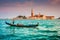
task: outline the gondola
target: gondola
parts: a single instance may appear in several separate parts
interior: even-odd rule
[[[40,23],[34,24],[27,25],[21,24],[14,24],[6,22],[5,21],[6,24],[11,26],[18,27],[25,27],[29,28],[30,27],[34,27],[34,28],[38,26],[39,24]]]

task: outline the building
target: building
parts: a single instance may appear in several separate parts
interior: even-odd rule
[[[41,19],[46,20],[50,20],[54,19],[54,16],[49,16],[43,15],[40,13],[39,12],[36,16],[34,13],[34,11],[35,10],[31,9],[31,15],[29,17],[23,16],[20,15],[12,19],[19,19],[17,20],[22,19]]]
[[[32,8],[31,13],[31,17],[30,15],[28,19],[54,19],[54,16],[46,16],[39,13],[36,15],[34,15],[34,10]]]
[[[54,19],[54,16],[46,16],[47,21],[48,19],[52,19],[50,20]]]
[[[22,15],[18,16],[12,19],[16,20],[25,19],[27,19],[27,17],[25,16],[20,16]]]

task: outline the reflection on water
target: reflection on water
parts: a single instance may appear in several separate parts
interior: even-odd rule
[[[59,40],[60,38],[60,20],[15,20],[15,24],[19,23],[20,25],[20,23],[23,24],[27,25],[30,24],[37,24],[35,23],[39,22],[39,26],[36,27],[38,28],[29,28],[15,27],[9,26],[5,24],[5,21],[10,22],[8,23],[12,23],[12,20],[2,20],[0,18],[0,40]]]

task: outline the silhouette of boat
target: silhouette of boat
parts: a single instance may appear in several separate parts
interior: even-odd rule
[[[6,22],[5,21],[6,24],[11,26],[18,27],[36,27],[40,24],[39,23],[35,24],[26,25],[22,24],[14,24]]]

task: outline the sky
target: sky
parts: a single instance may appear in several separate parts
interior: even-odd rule
[[[39,13],[43,15],[49,16],[53,16],[57,17],[55,18],[60,17],[60,0],[0,0],[0,18],[13,18],[20,15],[26,16],[30,16],[31,14],[31,9],[35,10],[34,11],[34,14],[39,14]]]

